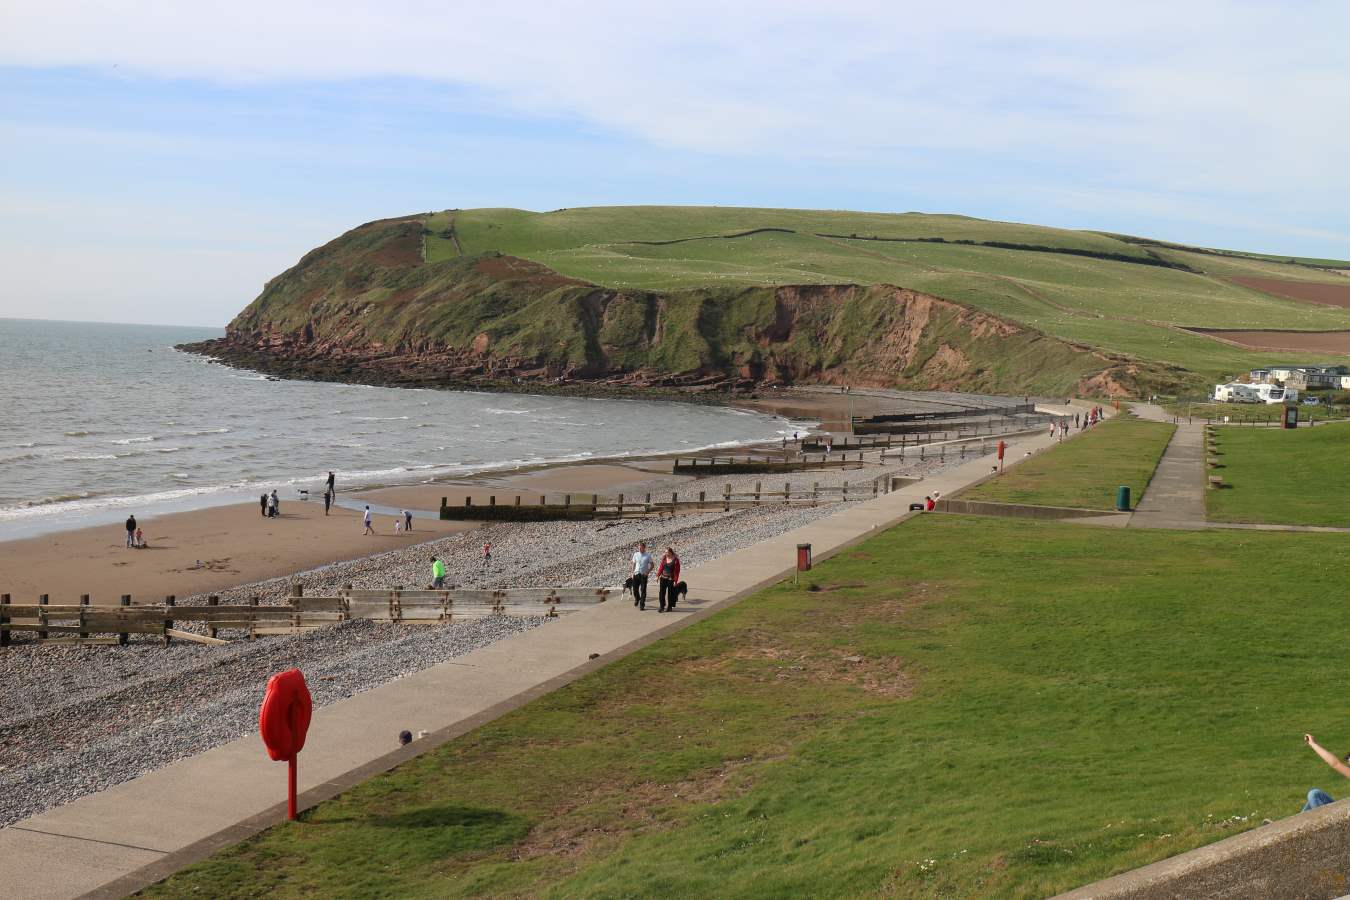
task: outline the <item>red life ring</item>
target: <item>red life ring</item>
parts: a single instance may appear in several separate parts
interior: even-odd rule
[[[312,699],[303,675],[299,670],[294,668],[274,675],[269,679],[259,715],[259,729],[270,758],[274,761],[291,760],[302,750],[312,715]]]

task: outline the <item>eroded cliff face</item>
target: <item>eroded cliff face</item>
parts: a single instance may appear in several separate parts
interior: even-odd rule
[[[1125,385],[1139,379],[1137,367],[941,298],[887,285],[806,285],[665,292],[616,291],[568,278],[536,263],[494,253],[427,264],[421,260],[421,222],[415,218],[370,223],[311,253],[276,279],[229,325],[226,338],[190,347],[233,363],[283,375],[392,384],[594,383],[619,387],[742,390],[764,384],[819,383],[1023,393],[1062,393],[1087,384]]]

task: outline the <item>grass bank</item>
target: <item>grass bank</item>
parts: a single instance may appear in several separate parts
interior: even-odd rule
[[[1104,422],[1029,460],[1023,461],[1000,477],[985,482],[960,495],[962,499],[1037,505],[1109,510],[1114,508],[1117,486],[1129,485],[1133,504],[1141,497],[1175,429],[1174,425],[1142,420],[1123,415]]]
[[[1350,424],[1333,424],[1287,431],[1280,429],[1224,427],[1214,429],[1223,467],[1218,473],[1230,487],[1206,492],[1207,514],[1211,520],[1227,522],[1315,525],[1350,527],[1350,478],[1346,477],[1347,455],[1350,450]]]
[[[1307,639],[1342,627],[1343,576],[1335,562],[1350,550],[1350,535],[1119,531],[1052,523],[927,516],[910,520],[823,564],[799,587],[782,584],[324,804],[296,824],[278,826],[150,890],[155,897],[453,896],[963,896],[1039,897],[1188,849],[1298,809],[1308,788],[1332,777],[1299,740],[1306,729],[1333,745],[1350,741],[1341,718],[1338,643]]]

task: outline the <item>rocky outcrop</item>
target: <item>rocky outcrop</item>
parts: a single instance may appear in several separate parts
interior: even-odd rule
[[[565,277],[538,263],[494,253],[428,263],[421,258],[422,220],[414,217],[367,224],[306,255],[296,266],[269,282],[262,294],[229,324],[225,338],[187,347],[235,364],[285,376],[390,384],[487,386],[560,384],[605,386],[623,390],[672,389],[691,392],[747,390],[766,383],[822,383],[1019,393],[1065,393],[1082,384],[1124,385],[1139,376],[1138,367],[942,298],[889,285],[801,285],[656,292],[615,290]]]

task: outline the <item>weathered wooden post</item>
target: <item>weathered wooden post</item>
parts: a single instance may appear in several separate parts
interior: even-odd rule
[[[698,502],[699,504],[698,510],[702,511],[704,507],[705,497],[705,492],[700,490]]]
[[[731,496],[731,484],[726,482],[724,489],[724,499],[723,512],[730,512]]]
[[[521,497],[517,494],[514,499],[514,505],[518,508],[521,504]]]
[[[818,506],[819,490],[819,482],[813,482],[812,487],[812,506],[813,508]]]
[[[489,495],[489,507],[495,508],[496,504],[496,499],[495,495]]]
[[[652,496],[650,492],[645,495],[644,508],[644,513],[651,513],[651,500]]]
[[[256,640],[257,608],[259,604],[259,598],[255,596],[249,598],[248,604],[249,608],[249,640]]]
[[[621,493],[618,496],[618,500],[616,510],[616,518],[622,518],[624,514],[625,495]]]
[[[299,628],[301,623],[300,610],[300,601],[303,596],[303,586],[299,582],[292,584],[289,597],[289,601],[292,608],[292,626],[293,630]]]
[[[785,483],[784,488],[784,501],[785,505],[789,503],[791,490],[790,487],[790,483]]]
[[[90,603],[90,594],[81,594],[79,602],[81,607],[79,621],[80,627],[79,636],[82,640],[88,638],[89,634],[86,628],[87,609]]]
[[[217,638],[217,627],[214,623],[213,618],[207,626],[207,635],[212,638]],[[207,599],[207,605],[210,607],[218,607],[219,603],[219,595],[209,595]]]
[[[598,506],[598,494],[592,494],[591,501],[591,514],[593,517],[596,515]]]
[[[446,508],[448,505],[448,497],[441,497],[441,502],[440,504],[441,508]]]
[[[761,482],[757,481],[755,483],[754,496],[754,500],[757,505],[761,502]]]
[[[131,606],[131,595],[121,595],[119,602],[119,606],[125,608]],[[118,645],[127,645],[129,637],[127,632],[121,632],[117,634]]]
[[[0,646],[8,646],[10,643],[10,631],[8,627],[10,620],[9,612],[8,608],[11,602],[11,597],[9,593],[0,594]]]
[[[38,615],[39,625],[44,626],[48,620],[44,610],[38,609]],[[38,601],[38,606],[47,606],[49,603],[49,594],[40,594]],[[39,627],[37,634],[39,640],[46,640],[48,637],[48,630],[44,627]]]
[[[563,505],[566,507],[570,507],[571,495],[567,493],[564,497]]]
[[[174,628],[174,621],[171,617],[173,608],[176,604],[176,595],[169,595],[165,597],[165,608],[164,631],[163,641],[166,646],[170,643],[171,638],[169,631]]]

